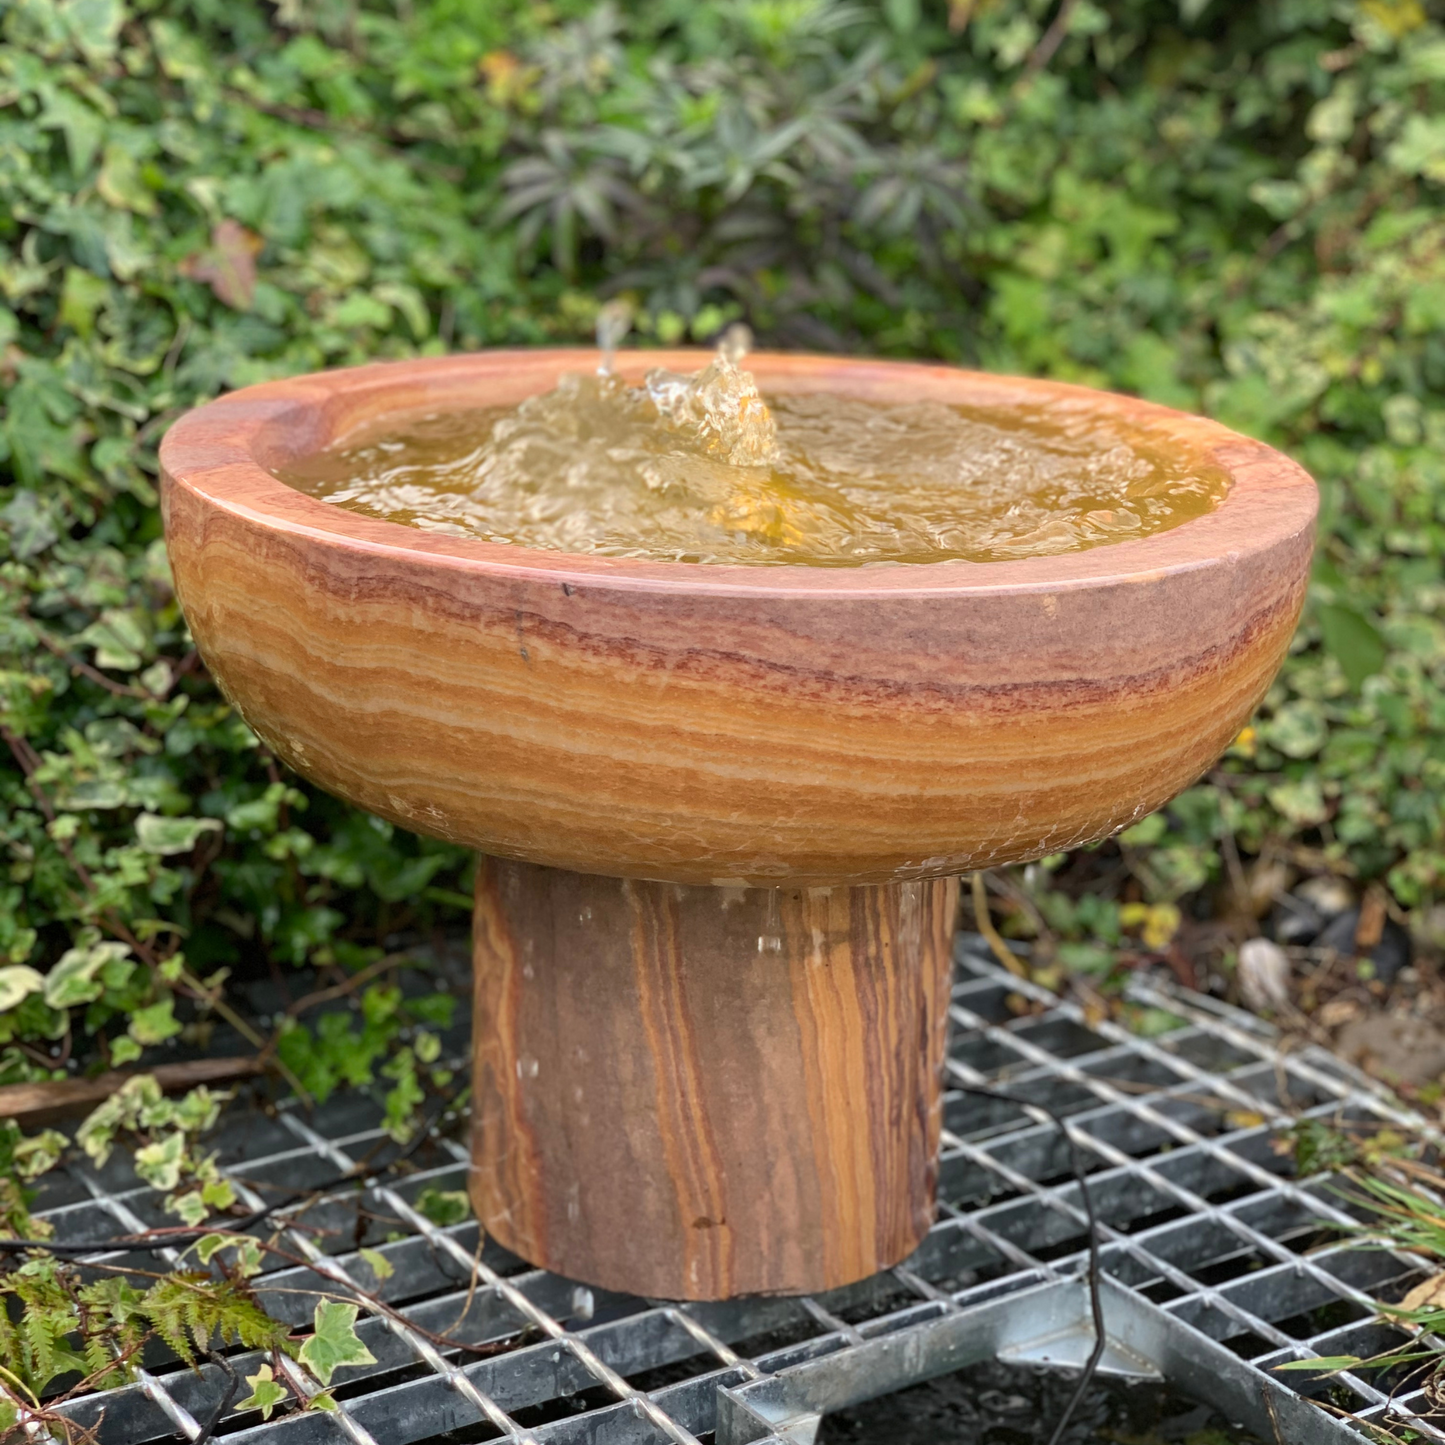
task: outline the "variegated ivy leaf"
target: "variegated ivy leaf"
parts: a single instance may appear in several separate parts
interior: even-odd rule
[[[0,1013],[8,1012],[33,993],[41,991],[45,988],[45,979],[38,971],[28,966],[16,964],[0,967]]]
[[[135,830],[140,846],[145,852],[159,856],[167,856],[191,851],[200,837],[206,833],[221,830],[223,825],[218,819],[189,817],[165,817],[152,813],[142,813],[135,820]]]
[[[221,1250],[228,1249],[233,1250],[233,1257],[228,1266],[228,1271],[244,1279],[252,1277],[261,1270],[263,1251],[258,1241],[249,1237],[215,1232],[204,1236],[195,1246],[196,1253],[202,1264],[209,1265]]]
[[[172,1191],[179,1182],[185,1159],[185,1136],[177,1130],[161,1139],[138,1150],[135,1155],[136,1172],[143,1180],[160,1190]]]
[[[199,1189],[194,1189],[183,1194],[169,1196],[165,1202],[166,1211],[181,1219],[187,1226],[198,1227],[206,1218],[208,1212]]]
[[[34,1179],[47,1171],[57,1163],[69,1142],[64,1135],[53,1129],[46,1129],[39,1134],[19,1141],[13,1148],[13,1160],[15,1171],[20,1178],[25,1180]]]
[[[247,1239],[237,1245],[233,1271],[244,1279],[248,1279],[261,1272],[263,1252],[259,1243],[251,1239]]]
[[[198,1086],[177,1102],[165,1097],[154,1075],[142,1074],[130,1078],[113,1094],[89,1114],[77,1131],[76,1141],[99,1168],[103,1167],[120,1130],[144,1131],[175,1128],[192,1133],[201,1133],[215,1122],[223,1095],[214,1094],[204,1086]]]
[[[264,1420],[268,1420],[274,1408],[285,1401],[288,1395],[287,1388],[275,1380],[272,1366],[268,1363],[262,1363],[256,1373],[245,1377],[251,1388],[251,1394],[237,1402],[236,1408],[240,1410],[259,1409]]]
[[[349,1303],[322,1301],[316,1305],[314,1316],[314,1333],[301,1347],[298,1358],[324,1386],[330,1384],[333,1373],[339,1368],[375,1363],[375,1357],[355,1333],[354,1327],[358,1313],[358,1306]]]
[[[235,1240],[230,1236],[217,1232],[204,1236],[195,1243],[194,1250],[201,1263],[208,1266],[218,1251],[233,1244]]]
[[[49,508],[39,494],[30,490],[18,490],[4,508],[0,508],[0,520],[7,533],[12,554],[22,559],[38,555],[58,540],[59,533]]]
[[[97,1000],[104,991],[104,982],[99,976],[108,964],[120,964],[128,960],[130,949],[126,944],[115,941],[92,941],[66,951],[46,976],[44,983],[45,1002],[53,1008],[62,1009]],[[115,979],[118,984],[124,984],[125,977]]]

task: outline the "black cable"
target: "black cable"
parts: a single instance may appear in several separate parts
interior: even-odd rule
[[[214,1351],[207,1351],[209,1360],[222,1370],[228,1381],[225,1391],[198,1436],[192,1441],[190,1445],[207,1445],[213,1438],[223,1416],[228,1412],[240,1386],[240,1377],[229,1359]]]
[[[1078,1147],[1063,1117],[1047,1106],[995,1088],[962,1084],[950,1079],[949,1086],[963,1093],[1009,1103],[1026,1110],[1034,1110],[1046,1116],[1060,1132],[1069,1150],[1071,1171],[1077,1184],[1088,1227],[1088,1287],[1095,1338],[1094,1346],[1083,1368],[1078,1384],[1049,1441],[1049,1445],[1062,1445],[1064,1433],[1092,1383],[1107,1347],[1101,1292],[1101,1272],[1098,1222]]]

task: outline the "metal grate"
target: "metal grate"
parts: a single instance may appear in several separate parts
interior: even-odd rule
[[[682,1306],[604,1293],[534,1269],[479,1237],[473,1221],[439,1228],[414,1208],[419,1190],[465,1188],[465,1149],[442,1138],[404,1180],[336,1193],[293,1215],[284,1240],[310,1267],[277,1267],[257,1282],[268,1310],[300,1327],[310,1319],[317,1289],[344,1294],[353,1281],[384,1299],[396,1314],[373,1312],[357,1326],[377,1363],[337,1375],[337,1412],[294,1412],[264,1424],[255,1412],[226,1414],[215,1434],[237,1445],[439,1445],[496,1439],[551,1445],[628,1445],[808,1441],[824,1414],[989,1357],[1059,1366],[1077,1365],[1089,1352],[1085,1222],[1064,1139],[1040,1112],[954,1093],[946,1101],[939,1218],[923,1247],[904,1266],[827,1296]],[[1321,1225],[1355,1222],[1328,1178],[1294,1179],[1279,1131],[1297,1117],[1421,1123],[1322,1051],[1280,1054],[1261,1024],[1210,1001],[1141,985],[1133,992],[1160,1031],[1143,1039],[1001,972],[968,935],[959,940],[949,1068],[957,1085],[991,1084],[1069,1117],[1102,1226],[1109,1372],[1167,1381],[1280,1445],[1361,1439],[1339,1411],[1376,1424],[1408,1419],[1423,1439],[1445,1440],[1422,1393],[1385,1379],[1272,1374],[1275,1364],[1318,1355],[1372,1355],[1401,1337],[1375,1320],[1372,1298],[1397,1299],[1425,1273],[1420,1260],[1339,1238]],[[377,1110],[354,1094],[313,1112],[233,1107],[221,1123],[220,1158],[251,1204],[268,1182],[294,1189],[385,1153]],[[212,1363],[192,1372],[157,1354],[136,1384],[69,1404],[64,1412],[105,1445],[199,1438],[228,1382]],[[100,1175],[74,1164],[52,1177],[40,1209],[62,1241],[98,1239],[163,1223],[156,1196],[116,1160]],[[379,1249],[393,1270],[379,1282],[358,1250]],[[288,1366],[292,1385],[307,1396],[319,1387],[299,1366]],[[478,1356],[438,1345],[436,1335],[494,1350]],[[261,1357],[237,1352],[232,1368],[254,1374]]]

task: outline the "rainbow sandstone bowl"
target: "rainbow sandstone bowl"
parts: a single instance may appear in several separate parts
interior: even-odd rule
[[[956,875],[1101,839],[1159,806],[1209,768],[1261,700],[1290,642],[1305,594],[1318,498],[1309,476],[1278,452],[1202,418],[1073,386],[982,375],[941,366],[759,354],[747,360],[765,393],[831,391],[887,402],[969,403],[1112,420],[1183,462],[1224,468],[1233,485],[1214,512],[1137,540],[1019,561],[856,567],[697,565],[562,554],[430,533],[359,515],[298,493],[271,472],[387,415],[514,403],[597,361],[595,353],[539,350],[409,361],[267,383],[222,398],[179,420],[162,445],[163,506],[176,590],[202,658],[244,719],[279,758],[321,787],[395,823],[478,850],[478,1006],[475,1199],[484,1224],[520,1253],[586,1279],[673,1296],[824,1287],[895,1262],[917,1243],[931,1216],[951,909]],[[603,1087],[594,1061],[584,1077],[591,1115],[648,1113],[623,1142],[631,1184],[601,1185],[607,1156],[588,1153],[573,1125],[577,1080],[536,1060],[562,1054],[596,1029],[652,1065]],[[811,1117],[727,1122],[765,1074],[777,1098],[813,1102]],[[814,974],[821,961],[858,1002],[825,1028]],[[706,358],[688,352],[623,354],[617,369],[632,380],[653,364],[692,370]],[[610,979],[590,1018],[566,1021],[566,1004]],[[609,1241],[626,1216],[647,1239],[628,1253]],[[760,1129],[769,1161],[755,1170],[740,1156]],[[748,1192],[797,1222],[766,1227]]]
[[[838,568],[676,564],[569,555],[433,534],[369,518],[297,493],[270,471],[388,413],[516,403],[591,359],[575,352],[502,352],[361,368],[250,387],[196,411],[171,428],[162,452],[165,515],[178,595],[204,660],[246,721],[279,757],[316,783],[393,822],[492,854],[589,872],[691,883],[857,883],[935,877],[1060,850],[1105,836],[1165,802],[1213,763],[1264,694],[1292,635],[1304,596],[1317,499],[1312,481],[1280,453],[1200,418],[1071,386],[991,377],[935,366],[763,355],[748,359],[765,392],[829,390],[891,402],[920,400],[1055,407],[1113,416],[1234,477],[1227,499],[1209,515],[1136,541],[1020,561]],[[621,370],[698,365],[695,353],[625,355]]]

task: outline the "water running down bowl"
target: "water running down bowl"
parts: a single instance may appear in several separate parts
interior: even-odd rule
[[[472,1196],[485,1228],[524,1257],[588,1282],[666,1298],[818,1290],[858,1279],[907,1256],[931,1221],[956,875],[1102,838],[1163,803],[1210,766],[1263,696],[1292,636],[1306,588],[1317,499],[1308,475],[1278,452],[1195,416],[1080,388],[901,363],[755,354],[747,362],[765,392],[827,390],[890,402],[922,400],[1081,411],[1146,432],[1152,444],[1229,471],[1233,486],[1213,513],[1134,541],[1021,561],[856,568],[697,565],[569,555],[439,535],[362,516],[295,492],[269,472],[387,414],[514,403],[595,362],[595,353],[538,351],[407,361],[249,387],[183,417],[162,444],[163,508],[177,592],[201,655],[245,720],[279,757],[320,786],[399,824],[478,849]],[[629,380],[653,365],[695,369],[700,353],[645,353],[618,358]]]

